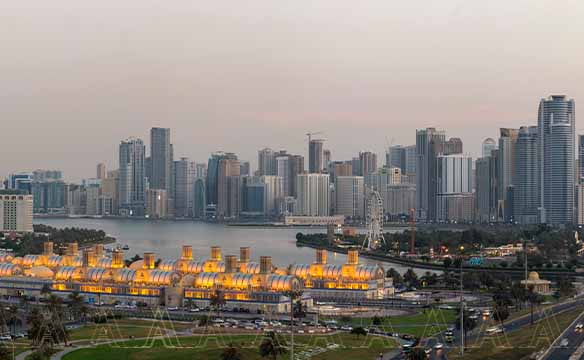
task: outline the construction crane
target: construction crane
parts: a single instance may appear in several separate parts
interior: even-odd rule
[[[308,138],[308,143],[310,144],[313,135],[323,134],[323,132],[322,131],[319,131],[315,132],[307,132],[306,135]]]

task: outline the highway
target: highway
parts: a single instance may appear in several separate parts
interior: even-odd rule
[[[578,351],[579,355],[574,356],[575,359],[580,359],[584,350],[581,346],[583,346],[584,340],[584,331],[576,331],[576,327],[579,323],[584,324],[584,311],[575,322],[573,322],[569,328],[564,331],[552,345],[543,358],[545,360],[570,360],[573,354]],[[562,344],[563,339],[567,339],[567,344]]]

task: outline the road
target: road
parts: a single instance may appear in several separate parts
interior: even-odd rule
[[[575,328],[578,323],[584,323],[584,312],[573,322],[566,331],[564,331],[552,345],[549,352],[542,358],[545,360],[569,360],[574,353],[584,344],[584,331],[576,331]],[[567,339],[568,343],[567,346],[561,346],[562,339]],[[575,356],[578,360],[581,356]]]

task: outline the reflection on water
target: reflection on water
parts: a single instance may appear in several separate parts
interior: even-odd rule
[[[314,259],[314,250],[310,248],[297,248],[295,237],[297,232],[311,233],[327,231],[322,228],[284,228],[262,227],[237,227],[206,223],[186,221],[147,221],[116,219],[35,219],[35,223],[40,223],[59,228],[68,227],[75,227],[99,229],[116,238],[120,245],[127,244],[130,248],[126,253],[128,257],[150,251],[154,251],[159,258],[176,258],[180,256],[180,245],[192,245],[194,259],[208,258],[211,246],[221,246],[223,250],[223,255],[233,254],[239,255],[239,246],[249,246],[252,251],[252,259],[259,262],[259,255],[265,255],[272,256],[274,265],[281,267],[293,263],[312,263]],[[335,264],[342,264],[347,260],[344,254],[329,253],[328,262]],[[408,268],[395,264],[383,263],[367,259],[361,259],[367,263],[380,263],[387,269],[392,267],[401,272],[405,272]],[[425,271],[415,271],[421,274]]]

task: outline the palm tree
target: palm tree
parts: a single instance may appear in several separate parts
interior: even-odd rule
[[[530,323],[532,326],[534,322],[534,306],[539,305],[543,300],[541,295],[535,291],[535,290],[533,286],[529,286],[528,288],[527,299],[530,305],[530,312],[531,316]]]
[[[211,295],[210,300],[210,304],[218,313],[226,303],[225,295],[222,290],[217,290]]]
[[[221,360],[242,360],[242,355],[237,347],[236,347],[232,344],[231,344],[226,348],[224,349],[220,356]]]
[[[8,318],[7,322],[11,327],[11,333],[14,334],[16,333],[16,326],[17,324],[20,320],[18,314],[18,307],[15,305],[11,305],[9,308],[7,316]]]
[[[40,294],[44,297],[50,294],[51,294],[51,290],[52,290],[50,285],[48,284],[44,284],[41,289],[40,292]]]
[[[84,297],[81,295],[76,290],[68,295],[68,299],[70,303],[69,306],[70,306],[72,315],[74,320],[78,320],[79,317],[81,313],[81,309],[83,306],[84,301]]]
[[[260,356],[264,358],[266,357],[270,357],[274,360],[276,360],[277,356],[285,353],[286,352],[285,348],[285,344],[282,339],[276,336],[275,332],[269,332],[263,340],[259,348]]]

